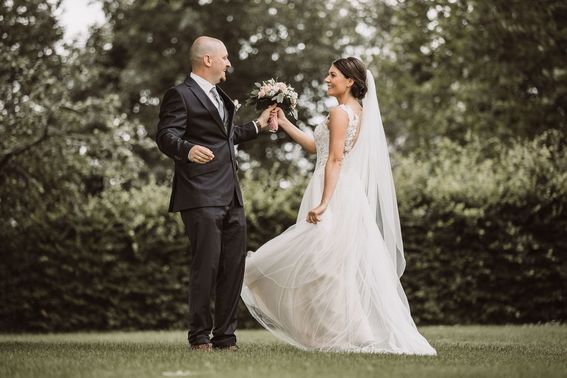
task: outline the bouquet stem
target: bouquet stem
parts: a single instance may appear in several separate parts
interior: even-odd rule
[[[278,123],[277,114],[271,114],[268,123],[269,121],[269,131],[273,133],[277,132],[278,130]]]

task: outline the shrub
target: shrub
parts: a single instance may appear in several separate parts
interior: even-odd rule
[[[483,141],[474,138],[464,147],[444,139],[435,143],[430,153],[420,152],[396,158],[395,176],[407,265],[402,281],[417,323],[512,323],[566,321],[565,296],[567,239],[563,236],[567,226],[567,158],[564,135],[557,131],[550,131],[531,141],[518,142],[510,147],[501,146],[496,139]],[[0,234],[3,263],[0,267],[0,330],[5,331],[63,331],[93,329],[157,329],[186,327],[189,272],[188,244],[179,216],[167,213],[170,186],[151,183],[141,188],[119,189],[111,186],[98,194],[69,198],[49,192],[44,192],[45,201],[22,209],[4,200],[2,208],[13,208],[11,217],[4,216]],[[276,164],[270,171],[254,168],[244,172],[242,182],[248,220],[248,248],[253,250],[294,224],[307,177],[284,170]],[[242,305],[239,314],[241,327],[256,326]]]
[[[567,241],[564,236],[567,225],[567,159],[564,136],[559,131],[549,131],[534,140],[516,143],[511,147],[502,147],[496,139],[485,141],[474,139],[466,146],[459,146],[447,140],[438,141],[429,154],[414,154],[402,159],[395,172],[400,213],[407,263],[407,268],[402,280],[409,298],[414,318],[421,323],[516,323],[565,320],[567,313],[564,290],[567,279],[566,261]]]
[[[47,212],[41,210],[30,215],[30,220],[20,234],[12,234],[12,243],[3,252],[5,264],[2,268],[1,288],[3,305],[0,310],[1,330],[65,331],[83,329],[124,329],[185,327],[186,302],[188,275],[187,243],[178,217],[166,212],[170,188],[150,184],[143,188],[126,191],[110,189],[90,198],[81,204],[57,203]]]

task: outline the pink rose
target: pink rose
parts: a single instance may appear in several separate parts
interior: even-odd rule
[[[278,82],[277,84],[276,82],[276,89],[282,91],[282,92],[286,92],[287,90],[287,86],[286,84],[282,82]]]

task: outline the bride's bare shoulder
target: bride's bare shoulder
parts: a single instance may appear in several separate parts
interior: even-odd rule
[[[345,127],[348,125],[349,119],[348,115],[341,105],[339,105],[330,109],[328,115],[327,126],[330,128],[334,126]]]

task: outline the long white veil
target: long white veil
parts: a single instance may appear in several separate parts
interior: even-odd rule
[[[368,69],[366,82],[368,91],[362,102],[363,107],[360,132],[355,147],[351,153],[351,163],[358,172],[363,183],[371,211],[376,214],[376,220],[399,278],[403,274],[405,267],[405,262],[397,202],[387,143],[381,117],[373,74]]]

